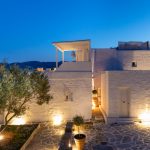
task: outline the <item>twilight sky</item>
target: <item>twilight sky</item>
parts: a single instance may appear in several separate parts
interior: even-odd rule
[[[75,40],[82,39],[91,39],[93,48],[108,47],[113,47],[117,46],[117,41],[145,41],[150,40],[150,0],[0,0],[0,61],[6,58],[8,62],[20,62],[32,60],[43,61],[55,61],[55,50],[51,43],[55,41]]]

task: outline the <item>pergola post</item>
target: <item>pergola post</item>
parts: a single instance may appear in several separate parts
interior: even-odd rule
[[[58,49],[56,47],[56,68],[58,68]]]
[[[64,63],[64,51],[62,51],[62,63]]]

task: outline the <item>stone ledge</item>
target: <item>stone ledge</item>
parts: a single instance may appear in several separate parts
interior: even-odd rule
[[[35,135],[38,131],[40,129],[41,125],[39,124],[35,130],[34,128],[34,130],[30,136],[20,149],[21,150],[25,150]]]

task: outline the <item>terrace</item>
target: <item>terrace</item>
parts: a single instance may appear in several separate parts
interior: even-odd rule
[[[62,67],[63,65],[64,61],[66,65],[67,62],[65,62],[65,52],[73,52],[74,61],[73,59],[72,62],[69,62],[69,66],[74,65],[73,67],[75,66],[76,62],[82,62],[82,65],[84,61],[85,62],[84,65],[85,63],[90,61],[90,40],[78,40],[76,41],[69,41],[57,42],[53,42],[54,47],[55,45],[56,51],[56,68],[58,68],[58,53],[61,52],[62,63]]]

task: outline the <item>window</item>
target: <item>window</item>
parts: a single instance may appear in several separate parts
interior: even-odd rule
[[[137,62],[132,62],[132,67],[137,67]]]
[[[67,94],[65,101],[68,101],[69,97]]]
[[[72,93],[68,93],[70,94],[66,95],[65,100],[66,101],[73,101],[73,94]]]

